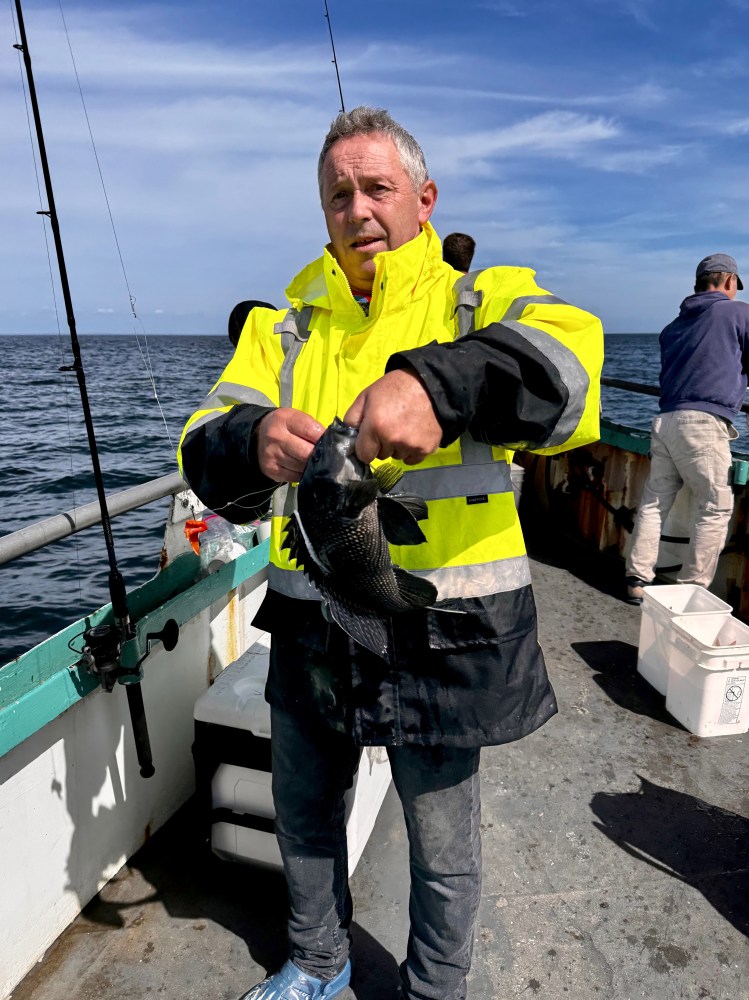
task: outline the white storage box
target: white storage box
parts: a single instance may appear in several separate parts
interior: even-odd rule
[[[699,585],[678,584],[661,586],[649,586],[644,588],[638,655],[637,670],[659,693],[666,695],[669,669],[669,653],[671,641],[671,620],[676,616],[688,616],[719,613],[728,616],[731,612],[731,606]]]
[[[211,847],[216,854],[228,860],[251,862],[281,868],[281,858],[274,832],[274,812],[271,790],[270,709],[264,698],[271,638],[264,632],[258,640],[239,660],[227,667],[194,705],[195,735],[194,752],[197,792],[203,813],[209,818]],[[349,857],[349,874],[353,872],[367,842],[391,779],[389,762],[385,748],[375,747],[363,750],[352,788],[346,794],[346,823]]]
[[[749,627],[732,616],[718,614],[673,618],[672,623],[672,641],[666,703],[666,709],[693,734],[701,737],[746,733],[749,729],[749,692],[746,687],[749,674]]]

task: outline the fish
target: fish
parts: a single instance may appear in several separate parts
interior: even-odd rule
[[[418,496],[390,493],[404,473],[392,463],[385,463],[374,470],[355,455],[358,430],[336,417],[314,446],[296,489],[296,507],[285,528],[282,546],[321,593],[327,615],[357,642],[385,660],[389,660],[389,616],[432,605],[437,599],[437,588],[430,582],[393,564],[388,544],[417,545],[427,541],[419,523],[429,517],[426,501]]]

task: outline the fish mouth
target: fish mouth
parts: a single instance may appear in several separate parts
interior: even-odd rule
[[[336,416],[330,426],[332,428],[339,432],[343,432],[355,435],[358,433],[358,428],[346,423],[340,418]]]
[[[328,429],[332,436],[345,439],[348,443],[357,438],[359,432],[358,428],[346,423],[336,416]]]

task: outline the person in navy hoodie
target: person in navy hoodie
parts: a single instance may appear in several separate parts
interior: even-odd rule
[[[749,369],[749,304],[733,300],[743,287],[735,259],[725,253],[710,254],[697,265],[694,292],[682,302],[679,315],[661,331],[660,414],[654,418],[651,442],[651,466],[638,511],[630,554],[626,562],[627,602],[641,605],[644,586],[654,578],[662,526],[683,483],[692,489],[695,503],[695,522],[687,553],[676,581],[708,587],[714,576],[720,552],[724,546],[733,509],[730,442],[739,435],[732,422],[743,403]]]

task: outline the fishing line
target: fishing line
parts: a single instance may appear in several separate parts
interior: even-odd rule
[[[281,482],[271,489],[268,489],[246,493],[220,506],[216,506],[211,508],[215,513],[233,506],[249,509],[252,509],[258,505],[240,503],[240,501],[249,499],[255,497],[261,497],[265,500],[270,498],[275,491],[280,487],[288,484]]]
[[[69,50],[74,73],[89,134],[109,218],[134,321],[142,331],[145,348],[141,343],[136,327],[134,327],[134,335],[162,420],[171,451],[176,457],[176,450],[172,441],[165,415],[158,394],[148,344],[148,339],[144,324],[138,315],[135,306],[136,300],[131,289],[117,233],[90,121],[62,5],[62,0],[57,0]]]
[[[327,0],[324,0],[325,12],[325,17],[328,23],[328,28],[333,56],[332,63],[334,64],[338,86],[341,104],[340,112],[345,113],[344,100],[342,90],[340,77],[332,31],[332,25],[329,13]]]
[[[33,134],[28,96],[21,52],[18,47],[19,37],[13,0],[9,0],[19,66],[32,157],[40,209],[37,213],[42,221],[47,260],[62,364],[66,364],[65,348],[60,324],[58,304],[52,264],[47,225],[48,214],[44,209],[37,157]],[[70,417],[71,406],[69,401],[67,379],[63,378],[62,383],[64,394],[68,441],[68,457],[70,465],[72,509],[77,510],[75,486],[75,472],[73,462],[73,441]],[[81,579],[82,575],[80,561],[80,540],[76,534],[74,540],[77,572],[76,577],[79,601],[83,602]]]

